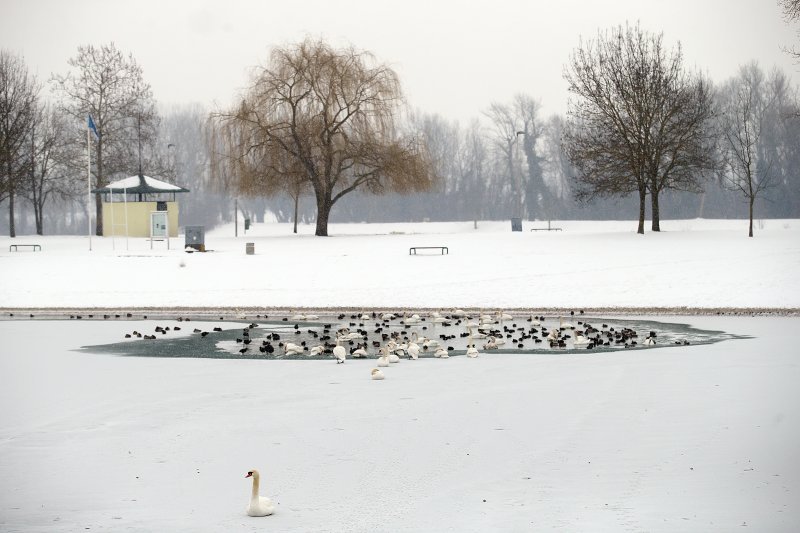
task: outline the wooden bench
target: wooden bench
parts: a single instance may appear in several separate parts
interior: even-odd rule
[[[419,246],[415,247],[409,247],[409,255],[417,255],[417,250],[430,249],[436,249],[441,250],[441,255],[448,254],[449,256],[449,248],[446,246]]]
[[[41,251],[41,245],[37,244],[13,244],[9,246],[9,251],[19,251],[20,246],[21,247],[26,248],[24,247],[31,248],[33,252],[34,251]]]

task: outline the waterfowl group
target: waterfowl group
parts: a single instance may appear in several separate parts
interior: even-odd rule
[[[262,334],[256,343],[249,332],[259,324],[252,323],[236,336],[236,352],[242,357],[252,357],[251,350],[276,357],[330,357],[340,365],[348,359],[375,359],[382,356],[390,365],[405,359],[415,360],[423,357],[444,358],[460,353],[473,358],[483,352],[533,349],[541,344],[552,349],[591,349],[603,347],[631,348],[657,345],[656,332],[652,332],[643,340],[639,340],[636,331],[623,327],[615,328],[606,324],[596,327],[580,319],[573,311],[569,317],[558,316],[556,320],[533,314],[518,319],[503,310],[468,313],[461,308],[448,312],[441,310],[427,314],[400,311],[362,312],[350,315],[338,314],[339,325],[307,322],[320,319],[317,315],[295,312],[277,320],[288,322],[288,332]],[[125,338],[153,340],[181,327],[170,325],[158,325],[152,334],[136,331],[125,334]],[[218,326],[209,331],[194,327],[193,332],[203,337],[216,334],[231,335]],[[463,339],[461,353],[450,343],[459,338]],[[246,314],[239,312],[237,320],[246,319]],[[291,336],[293,340],[281,340],[281,335]],[[688,340],[680,340],[675,344],[688,344]],[[477,339],[486,339],[478,346]],[[381,347],[386,347],[386,354],[382,353]]]

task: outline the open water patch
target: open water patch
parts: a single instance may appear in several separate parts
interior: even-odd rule
[[[209,322],[195,324],[188,319],[130,321],[131,329],[119,343],[82,346],[81,351],[127,356],[230,359],[334,360],[333,348],[338,344],[345,348],[348,358],[378,359],[382,347],[402,358],[436,358],[444,350],[449,357],[464,355],[471,344],[483,354],[600,354],[622,350],[637,350],[707,344],[746,337],[725,332],[699,329],[683,323],[666,322],[647,318],[559,317],[529,316],[503,320],[482,320],[478,317],[373,315],[337,315],[316,317],[312,320],[291,320],[287,317],[258,318],[254,320],[229,320],[212,326]]]

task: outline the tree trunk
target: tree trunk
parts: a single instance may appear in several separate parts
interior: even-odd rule
[[[293,233],[297,235],[298,215],[299,194],[294,195],[294,220]]]
[[[706,196],[705,190],[701,195],[700,202],[698,210],[697,218],[703,218],[705,200]]]
[[[8,198],[9,202],[9,237],[16,238],[15,219],[14,213],[15,207],[15,199],[14,190],[10,190]]]
[[[639,193],[639,217],[637,233],[640,234],[644,234],[645,211],[646,199],[646,191],[644,188],[640,188]]]
[[[328,221],[332,204],[330,198],[320,198],[318,195],[317,200],[317,215],[315,236],[328,236]]]
[[[651,230],[655,232],[660,232],[660,222],[659,205],[658,192],[651,192],[651,213],[652,217]]]
[[[43,206],[35,206],[35,212],[36,234],[42,236],[43,234]]]
[[[753,221],[754,203],[755,199],[752,195],[749,199],[749,237],[753,237]]]

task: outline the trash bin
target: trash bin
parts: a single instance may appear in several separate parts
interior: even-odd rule
[[[512,218],[511,221],[512,232],[521,232],[522,230],[522,225],[521,218]]]
[[[204,226],[185,226],[185,247],[193,248],[204,253],[205,250],[204,237]]]
[[[254,255],[254,244],[253,242],[249,242],[247,243],[246,244],[246,254],[249,255]]]

